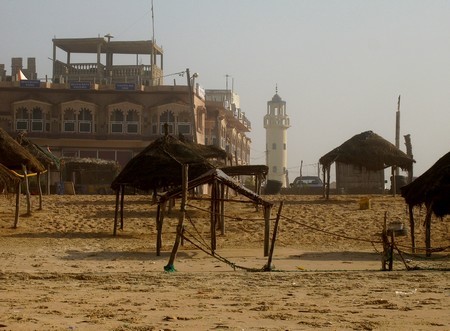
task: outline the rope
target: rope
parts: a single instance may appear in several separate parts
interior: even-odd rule
[[[246,219],[238,217],[224,215],[225,218],[241,221],[245,220],[252,221],[263,221],[266,219],[262,218],[248,218]],[[185,206],[188,206],[198,210],[203,211],[207,213],[212,214],[219,215],[219,213],[212,213],[210,210],[196,206],[188,204]],[[275,218],[271,218],[270,220],[275,220]]]
[[[251,272],[259,272],[264,271],[264,268],[259,268],[261,269],[255,268],[250,268],[242,266],[240,266],[232,262],[216,253],[214,253],[209,250],[207,250],[200,246],[195,243],[183,234],[182,236],[184,240],[185,240],[194,246],[210,256],[215,258],[224,263],[232,267],[234,269],[232,270],[240,269]],[[188,234],[190,234],[189,232],[185,230]]]
[[[348,236],[325,230],[315,227],[308,225],[304,223],[285,216],[281,215],[283,218],[290,221],[314,231],[319,232],[321,232],[330,235],[342,238],[357,241],[366,242],[374,244],[374,243],[381,244],[384,242],[380,241],[372,240],[368,239],[364,239]]]

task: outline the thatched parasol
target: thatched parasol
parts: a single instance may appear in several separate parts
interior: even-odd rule
[[[22,165],[26,166],[27,170],[34,172],[45,172],[45,167],[39,162],[37,158],[33,156],[30,152],[23,147],[16,141],[6,132],[0,128],[0,162],[5,166],[10,169],[17,170],[22,170]]]
[[[137,155],[131,159],[110,185],[113,190],[117,191],[121,185],[130,186],[142,190],[147,191],[174,186],[181,185],[182,175],[182,164],[189,164],[189,178],[195,178],[214,167],[206,158],[201,155],[193,143],[187,143],[183,142],[171,135],[166,135],[153,142]]]
[[[0,163],[0,191],[1,193],[3,189],[5,189],[5,193],[12,192],[16,189],[17,185],[20,183],[21,179],[20,177],[15,175],[6,167]]]
[[[325,178],[325,172],[329,173],[326,181],[324,177],[324,183],[328,182],[326,196],[329,197],[329,188],[330,168],[333,162],[356,165],[365,168],[370,171],[378,171],[390,167],[399,167],[404,170],[411,171],[414,160],[392,144],[372,131],[365,131],[353,137],[320,158],[318,163],[322,164]]]
[[[425,224],[426,224],[426,244],[427,254],[431,253],[431,235],[430,231],[431,225],[431,214],[433,213],[438,217],[442,217],[446,215],[450,215],[450,152],[442,157],[429,169],[409,184],[401,188],[401,193],[409,207],[412,244],[414,249],[415,245],[414,240],[414,224],[413,207],[425,205],[427,209]]]
[[[55,168],[53,169],[59,170],[60,166],[60,159],[58,158],[52,153],[48,150],[41,147],[30,140],[25,136],[23,132],[18,134],[16,139],[19,144],[25,148],[34,156],[45,166]]]

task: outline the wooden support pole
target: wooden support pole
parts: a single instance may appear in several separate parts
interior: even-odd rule
[[[164,202],[158,204],[157,226],[157,256],[161,256],[162,238],[162,231],[164,218],[165,216],[165,212],[167,204],[167,200],[162,201]]]
[[[13,228],[17,228],[18,223],[19,219],[20,205],[21,187],[21,181],[18,182],[16,189],[16,198],[15,215],[15,219]]]
[[[269,252],[269,244],[270,238],[269,240],[270,234],[270,219],[271,209],[272,207],[268,205],[265,205],[264,208],[264,218],[265,222],[264,235],[264,255],[265,257],[268,256]]]
[[[225,233],[225,200],[224,202],[225,196],[225,188],[224,184],[221,184],[220,187],[220,225],[221,235],[224,235]]]
[[[426,255],[427,257],[431,256],[431,228],[432,208],[432,203],[428,203],[430,204],[426,204],[426,210],[425,229],[425,237]]]
[[[121,185],[121,190],[120,207],[120,229],[123,230],[124,226],[124,201],[125,189],[125,185]]]
[[[50,195],[51,193],[51,167],[49,164],[47,167],[46,179],[47,191],[47,195]]]
[[[280,204],[275,223],[274,228],[272,239],[272,242],[270,247],[270,251],[267,264],[264,268],[264,271],[271,271],[272,269],[272,260],[277,233],[278,228],[279,220],[281,216],[282,206],[283,208],[284,201],[281,201]]]
[[[116,198],[115,211],[114,224],[113,231],[113,235],[116,236],[117,231],[118,215],[119,203],[119,199],[121,187],[119,184],[119,188],[116,191]]]
[[[413,209],[413,205],[411,203],[409,206],[408,204],[409,214],[410,227],[411,239],[411,244],[412,244],[411,248],[411,252],[414,253],[415,253],[415,225]]]
[[[176,237],[172,251],[169,260],[168,264],[164,267],[164,271],[171,272],[175,271],[174,264],[177,252],[179,247],[183,229],[183,225],[185,216],[185,212],[188,187],[188,165],[184,163],[182,170],[182,198],[181,202],[180,211],[179,221],[177,226]]]
[[[37,175],[38,188],[39,194],[39,206],[38,210],[42,210],[43,209],[42,194],[42,190],[40,176],[40,172],[38,172]]]
[[[387,232],[387,212],[385,212],[382,232],[383,252],[381,257],[382,265],[382,270],[385,271],[387,270],[386,266],[389,259],[389,244]]]
[[[31,197],[29,187],[29,182],[27,174],[27,169],[25,165],[22,165],[22,170],[24,174],[25,185],[26,193],[27,207],[27,211],[26,215],[31,215]]]
[[[395,236],[395,231],[393,230],[391,230],[391,240],[389,248],[389,263],[388,270],[391,271],[393,270],[393,258],[394,254]]]

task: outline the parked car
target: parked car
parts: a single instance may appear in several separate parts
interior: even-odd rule
[[[316,176],[303,176],[301,177],[297,177],[294,181],[290,186],[296,191],[300,193],[311,194],[318,194],[322,192],[323,186],[323,182],[320,177]]]

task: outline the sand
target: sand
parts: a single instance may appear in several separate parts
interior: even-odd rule
[[[165,221],[163,229],[163,253],[156,257],[155,221],[156,209],[149,196],[136,195],[126,196],[124,228],[112,237],[115,196],[44,196],[44,209],[37,211],[38,197],[33,195],[33,212],[31,216],[21,216],[18,229],[12,229],[15,200],[0,196],[0,330],[312,330],[450,330],[450,259],[449,250],[437,253],[426,259],[422,251],[415,255],[409,254],[410,236],[396,238],[411,271],[407,271],[399,255],[395,256],[394,271],[381,271],[380,253],[383,248],[379,242],[385,211],[389,220],[399,220],[408,225],[406,207],[401,197],[371,196],[371,209],[359,209],[361,196],[339,196],[327,201],[318,196],[265,196],[274,203],[272,218],[276,217],[280,200],[284,200],[273,257],[272,272],[252,272],[245,269],[260,270],[268,263],[263,251],[264,225],[262,212],[250,204],[230,203],[226,206],[226,232],[217,237],[217,253],[222,259],[214,258],[186,241],[179,249],[175,262],[176,272],[164,272],[174,242],[178,205]],[[185,222],[187,237],[200,244],[209,242],[209,216],[201,210],[209,207],[205,202],[191,200]],[[450,218],[432,220],[432,244],[435,248],[450,245]],[[424,247],[424,210],[417,209],[417,247]],[[26,211],[23,197],[21,212]]]

